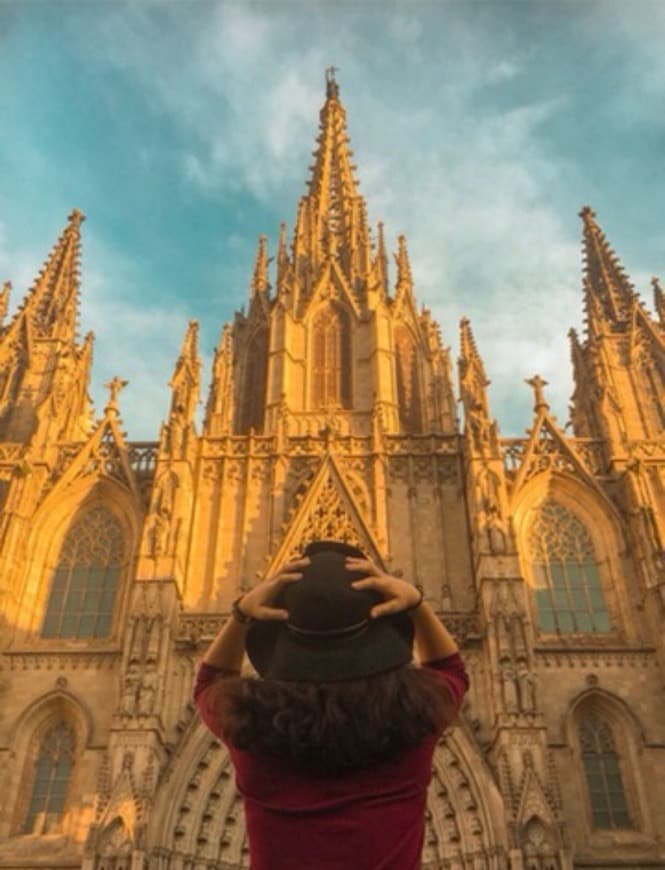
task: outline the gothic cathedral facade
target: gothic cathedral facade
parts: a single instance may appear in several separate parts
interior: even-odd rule
[[[654,281],[656,318],[649,313],[630,283],[589,208],[583,210],[585,334],[570,333],[575,384],[570,435],[550,413],[541,377],[533,377],[534,410],[526,438],[502,438],[488,404],[486,372],[468,321],[462,320],[457,396],[447,348],[428,310],[417,306],[405,239],[400,236],[391,286],[381,224],[372,234],[357,187],[338,84],[329,74],[312,172],[290,245],[282,225],[271,287],[266,239],[260,238],[247,309],[222,329],[200,432],[195,421],[201,378],[196,321],[189,324],[173,373],[170,412],[156,443],[127,441],[120,415],[121,379],[112,380],[104,413],[95,419],[88,396],[93,337],[77,338],[81,213],[75,211],[21,306],[0,333],[0,868],[111,870],[227,870],[248,866],[243,816],[227,754],[198,721],[190,699],[196,663],[240,591],[313,538],[334,537],[358,544],[380,564],[421,585],[462,646],[473,682],[460,721],[444,735],[435,754],[422,867],[456,870],[564,870],[568,868],[665,868],[665,294]],[[4,285],[0,313],[6,314],[9,285]]]

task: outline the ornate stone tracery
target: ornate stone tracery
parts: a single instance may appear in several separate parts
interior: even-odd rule
[[[531,558],[538,561],[558,560],[559,561],[574,560],[582,562],[595,559],[594,546],[588,530],[573,513],[561,504],[549,498],[540,506],[537,516],[529,531],[528,544]]]

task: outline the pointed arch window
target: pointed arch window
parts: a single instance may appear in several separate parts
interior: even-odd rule
[[[395,331],[396,380],[400,423],[406,432],[420,432],[422,427],[421,402],[417,350],[415,341],[410,331],[405,326],[398,326]]]
[[[122,528],[112,512],[101,506],[86,511],[72,526],[68,532],[58,558],[58,563],[53,575],[46,612],[41,632],[42,637],[81,638],[107,637],[110,632],[116,595],[125,555],[125,542]]]
[[[74,762],[76,742],[73,729],[68,723],[61,721],[48,730],[40,743],[34,769],[30,798],[22,832],[44,834],[58,829],[63,816]]]
[[[579,723],[579,738],[593,826],[598,829],[617,829],[634,827],[630,817],[621,769],[620,759],[610,724],[595,713],[586,713]]]
[[[545,632],[570,633],[598,633],[610,631],[611,627],[592,541],[587,529],[574,514],[562,505],[552,500],[547,500],[541,507],[529,533],[528,546],[540,629]]]
[[[312,327],[312,383],[311,400],[313,409],[331,406],[351,408],[351,331],[349,314],[341,305],[329,305],[316,315]]]
[[[257,432],[261,432],[263,427],[267,374],[267,347],[268,335],[266,330],[258,329],[250,338],[247,345],[244,383],[244,387],[240,402],[240,422],[239,429],[240,433],[245,434],[252,428]]]

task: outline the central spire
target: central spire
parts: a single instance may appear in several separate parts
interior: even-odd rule
[[[309,184],[308,196],[315,200],[316,209],[320,217],[327,221],[330,232],[340,234],[348,229],[354,202],[358,198],[357,184],[352,172],[356,168],[351,162],[352,151],[347,147],[350,141],[346,127],[346,113],[339,99],[339,86],[334,77],[334,67],[330,67],[326,72],[326,101],[320,113],[320,131],[317,141],[318,147],[314,153],[315,159]]]
[[[347,280],[352,293],[359,299],[362,295],[362,284],[366,282],[371,256],[371,249],[366,219],[366,208],[364,200],[358,192],[346,123],[346,113],[339,97],[339,86],[336,80],[334,66],[326,70],[326,100],[320,112],[320,124],[307,192],[301,200],[296,227],[294,248],[296,269],[304,298],[308,296],[321,266],[334,261]]]

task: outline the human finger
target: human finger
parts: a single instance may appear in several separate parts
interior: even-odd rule
[[[371,618],[376,618],[387,615],[400,612],[405,609],[402,603],[395,599],[391,599],[391,600],[384,602],[373,607],[369,614]]]
[[[301,579],[303,575],[301,572],[294,572],[290,573],[280,573],[274,577],[273,582],[292,582]]]
[[[280,621],[285,621],[289,615],[287,610],[279,608],[274,608],[263,605],[258,607],[254,618],[258,620],[265,621],[273,620]]]
[[[303,557],[291,560],[284,564],[279,570],[291,570],[299,568],[303,568],[311,563],[311,559],[308,557]]]
[[[357,571],[362,570],[366,571],[371,574],[376,575],[381,573],[378,567],[369,559],[357,557],[347,557],[345,561],[345,567],[349,570]]]
[[[383,585],[380,578],[376,576],[370,576],[354,581],[349,585],[356,589],[375,589],[383,591]]]

